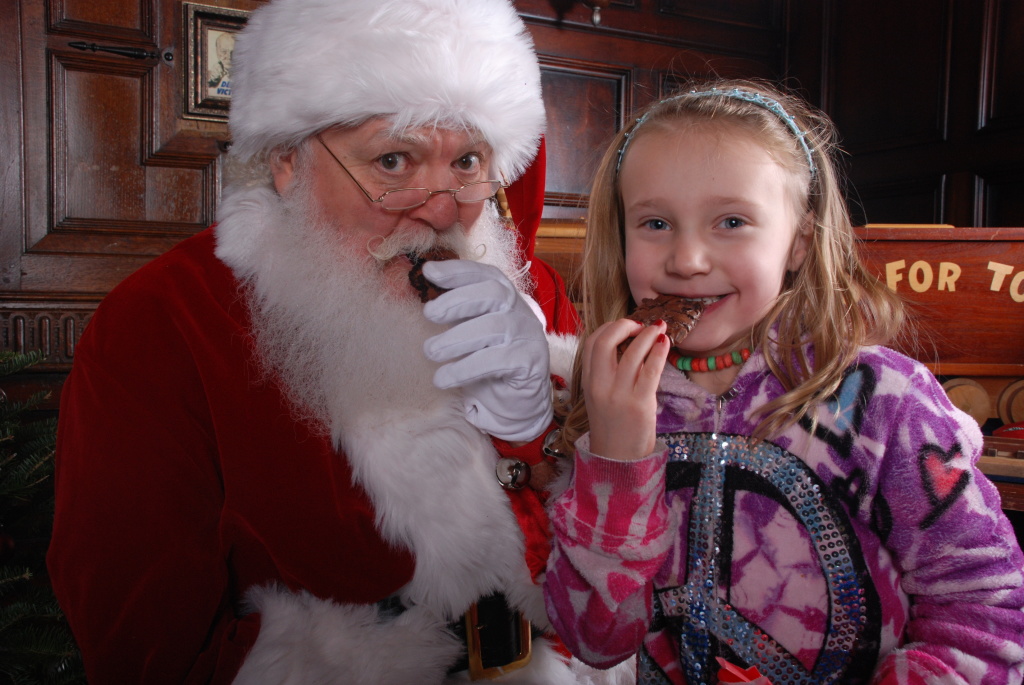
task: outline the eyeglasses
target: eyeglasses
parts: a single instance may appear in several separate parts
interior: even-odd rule
[[[328,153],[354,182],[371,203],[380,203],[383,209],[391,211],[400,211],[412,209],[424,205],[433,195],[448,193],[460,204],[478,203],[495,197],[499,190],[508,185],[502,181],[490,180],[465,184],[458,188],[433,191],[426,188],[403,188],[386,191],[375,200],[331,150],[322,139],[319,133],[316,138]]]

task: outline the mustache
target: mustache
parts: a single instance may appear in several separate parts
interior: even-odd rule
[[[454,251],[462,258],[468,257],[468,243],[461,223],[441,233],[428,228],[397,229],[387,236],[376,236],[368,241],[366,248],[369,254],[382,265],[399,256],[415,254],[432,250],[436,248],[446,248]]]

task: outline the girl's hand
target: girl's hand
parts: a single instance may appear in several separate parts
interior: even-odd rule
[[[657,405],[656,392],[670,346],[664,321],[646,327],[626,318],[601,325],[584,343],[582,381],[590,428],[590,451],[605,458],[623,461],[638,460],[653,451],[656,440],[655,426]],[[635,335],[620,359],[616,347]]]

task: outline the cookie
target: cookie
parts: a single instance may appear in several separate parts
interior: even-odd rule
[[[440,261],[458,258],[457,252],[448,248],[438,247],[428,251],[408,256],[413,265],[409,272],[409,281],[413,288],[420,295],[421,302],[425,303],[436,298],[448,290],[434,284],[424,277],[421,266],[428,261]]]
[[[704,310],[704,304],[700,301],[669,295],[661,295],[656,298],[644,298],[639,305],[627,318],[634,320],[645,325],[650,325],[659,320],[666,322],[667,326],[666,334],[670,340],[672,347],[679,347],[685,338],[696,324]],[[619,346],[620,357],[631,340],[627,340]]]

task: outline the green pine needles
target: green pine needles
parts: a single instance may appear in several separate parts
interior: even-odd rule
[[[29,413],[46,400],[46,393],[39,393],[22,402],[10,401],[0,388],[0,685],[84,683],[85,679],[79,654],[68,626],[49,585],[45,564],[45,557],[52,527],[54,506],[53,483],[56,418],[33,418]],[[0,380],[43,360],[42,352],[17,353],[3,350],[0,354]]]

